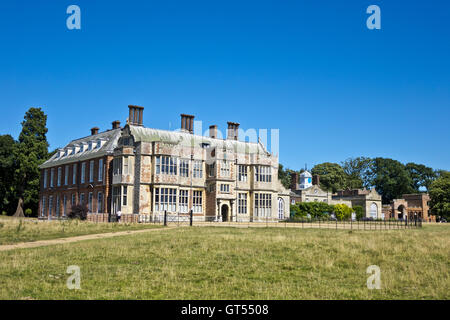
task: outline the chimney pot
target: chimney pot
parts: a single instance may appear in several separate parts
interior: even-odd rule
[[[128,123],[129,125],[142,126],[143,124],[143,113],[144,107],[140,106],[133,105],[129,105],[129,114]]]
[[[231,122],[227,122],[228,126],[228,130],[227,139],[236,140],[238,140],[238,135],[239,123]]]
[[[113,121],[112,123],[112,127],[113,131],[115,129],[119,129],[120,127],[120,121],[116,120],[117,121]]]
[[[91,135],[97,135],[99,130],[99,128],[98,127],[94,127],[92,128],[91,129]]]
[[[193,133],[194,127],[194,122],[193,124],[194,118],[194,116],[193,115],[181,114],[181,130],[185,132]]]
[[[318,175],[313,175],[312,180],[312,184],[315,185],[316,185],[320,187],[320,176]]]
[[[210,138],[215,138],[213,139],[217,138],[217,125],[211,125],[209,128],[209,134]]]

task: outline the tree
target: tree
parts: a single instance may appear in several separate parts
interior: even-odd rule
[[[284,170],[284,168],[282,164],[279,164],[278,174],[278,178],[279,180],[285,188],[289,190],[291,185],[291,176],[290,171],[292,170],[286,169],[288,170]]]
[[[335,191],[346,188],[347,176],[342,167],[336,163],[332,163],[327,162],[320,164],[316,165],[312,170],[312,174],[321,176],[320,177],[321,188],[334,192]]]
[[[371,174],[371,170],[373,163],[373,159],[366,157],[359,157],[355,158],[349,158],[343,162],[341,164],[344,171],[347,175],[347,187],[351,189],[362,188],[370,188],[372,179]]]
[[[407,163],[405,167],[408,172],[410,177],[412,181],[412,188],[417,192],[419,192],[421,188],[428,190],[430,185],[437,177],[437,173],[431,168],[424,166],[426,165],[411,163]]]
[[[15,195],[14,176],[14,172],[16,168],[16,163],[14,155],[14,151],[16,147],[16,141],[9,135],[1,135],[0,138],[0,213],[5,212],[9,214],[12,214],[14,210]]]
[[[351,218],[351,215],[353,211],[352,208],[349,207],[345,204],[337,204],[335,205],[334,206],[334,212],[338,220],[346,220]]]
[[[412,180],[404,165],[398,161],[387,158],[375,158],[373,164],[371,171],[371,175],[374,177],[372,183],[375,187],[377,192],[381,194],[383,203],[390,203],[391,200],[399,198],[404,194],[414,192],[412,185]]]
[[[47,117],[40,108],[31,108],[26,112],[22,126],[22,130],[19,136],[19,140],[16,148],[14,154],[17,163],[17,167],[15,171],[15,180],[17,195],[17,204],[16,215],[23,215],[23,209],[22,204],[32,209],[36,215],[39,201],[38,197],[39,191],[40,172],[38,166],[44,162],[48,157],[48,143],[46,137],[47,130],[46,125]]]
[[[431,197],[430,206],[431,212],[435,215],[447,218],[445,219],[450,219],[450,174],[448,171],[447,173],[441,174],[440,178],[437,179],[430,184],[429,191],[430,199]]]
[[[443,178],[449,178],[450,180],[450,171],[442,170],[437,170],[435,171],[437,178],[445,177]]]

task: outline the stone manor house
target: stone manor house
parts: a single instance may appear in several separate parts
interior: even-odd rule
[[[111,129],[100,133],[97,127],[91,128],[91,135],[72,141],[41,165],[40,200],[39,216],[43,219],[66,217],[74,204],[86,205],[90,213],[109,217],[120,210],[124,218],[131,218],[143,215],[149,220],[160,220],[166,211],[168,215],[188,215],[192,209],[194,221],[276,221],[289,217],[289,193],[278,180],[278,157],[268,152],[261,142],[257,143],[238,141],[239,123],[228,122],[227,139],[218,139],[217,126],[213,125],[209,127],[209,137],[193,134],[194,116],[181,114],[181,131],[169,131],[143,127],[143,107],[130,105],[126,126],[121,127],[119,121],[113,121]]]

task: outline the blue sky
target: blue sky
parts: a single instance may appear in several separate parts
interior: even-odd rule
[[[225,130],[227,121],[239,122],[243,129],[280,129],[280,162],[294,170],[326,161],[338,162],[354,156],[389,157],[402,161],[422,163],[435,168],[450,169],[450,3],[446,1],[216,1],[61,1],[16,1],[0,1],[0,134],[10,133],[17,138],[25,111],[31,106],[42,107],[48,116],[48,138],[52,149],[63,146],[72,139],[88,135],[91,127],[99,126],[101,130],[109,129],[113,120],[126,121],[128,103],[145,106],[144,126],[166,129],[180,127],[179,113],[194,114],[205,129],[212,123]],[[381,7],[381,30],[368,30],[366,9],[371,3]],[[81,8],[81,30],[68,30],[66,8],[74,3]]]

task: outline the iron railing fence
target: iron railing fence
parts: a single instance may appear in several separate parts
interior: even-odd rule
[[[281,220],[265,217],[261,217],[252,221],[239,219],[236,221],[222,221],[214,219],[195,220],[192,213],[174,214],[165,212],[155,215],[131,214],[122,215],[119,221],[117,215],[111,214],[89,214],[88,220],[94,222],[118,222],[141,223],[148,223],[167,226],[202,226],[257,227],[273,227],[296,228],[311,228],[361,230],[386,230],[413,229],[422,227],[422,221],[420,218],[410,219],[395,219],[381,220],[362,219],[356,220],[352,219],[346,220],[341,220],[333,218],[324,218],[320,217],[314,218],[292,218]]]

